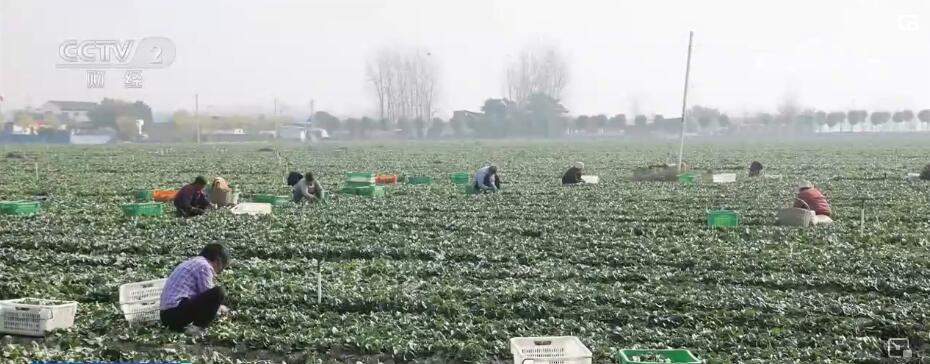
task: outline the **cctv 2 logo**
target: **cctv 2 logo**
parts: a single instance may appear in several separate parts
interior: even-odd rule
[[[88,69],[149,69],[166,68],[173,63],[176,53],[175,45],[170,39],[163,37],[147,37],[139,40],[67,40],[61,43],[58,54],[62,62],[57,64],[57,68]]]

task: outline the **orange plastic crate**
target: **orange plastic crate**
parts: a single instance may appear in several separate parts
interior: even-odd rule
[[[153,193],[153,197],[154,201],[161,202],[169,202],[174,200],[178,191],[176,190],[155,190]]]
[[[378,175],[375,180],[376,184],[382,185],[387,184],[396,184],[399,178],[395,175]]]

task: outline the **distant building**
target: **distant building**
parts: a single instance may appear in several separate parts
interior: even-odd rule
[[[48,101],[39,108],[38,110],[40,114],[50,113],[59,117],[62,122],[71,123],[86,123],[90,121],[89,112],[95,108],[98,104],[93,102],[69,101]]]

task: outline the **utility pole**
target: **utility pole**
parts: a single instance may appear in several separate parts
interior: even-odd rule
[[[309,125],[315,113],[315,102],[312,98],[309,103],[310,107],[310,115],[304,125],[304,133],[306,139],[310,140],[310,138]]]
[[[682,123],[681,127],[680,142],[678,161],[678,172],[682,172],[683,160],[683,152],[686,121],[687,97],[689,81],[690,66],[693,37],[693,31],[689,31],[689,40],[686,65],[686,70],[683,94],[682,110],[681,115]]]
[[[197,144],[201,144],[201,122],[199,116],[199,94],[195,94],[195,107],[194,114],[196,122],[196,140]]]

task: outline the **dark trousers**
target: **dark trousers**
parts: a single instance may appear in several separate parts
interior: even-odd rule
[[[160,318],[163,325],[174,331],[183,331],[186,326],[192,323],[196,326],[206,328],[216,318],[219,307],[225,300],[225,292],[220,286],[215,287],[200,294],[194,297],[183,299],[177,307],[160,311]]]
[[[204,209],[195,207],[191,207],[193,208],[187,209],[178,208],[176,214],[179,217],[190,217],[202,215],[206,212]]]

